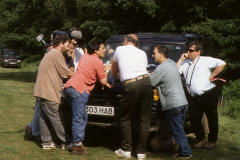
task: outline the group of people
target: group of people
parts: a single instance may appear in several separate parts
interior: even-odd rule
[[[188,53],[183,53],[181,57],[177,63],[169,59],[169,51],[167,47],[160,45],[156,46],[153,51],[153,55],[154,61],[160,64],[150,75],[147,70],[148,60],[145,52],[137,48],[139,41],[137,36],[133,34],[129,34],[124,39],[123,46],[118,46],[114,53],[112,64],[108,64],[104,65],[100,58],[103,58],[106,50],[103,42],[97,40],[90,42],[87,48],[87,53],[82,56],[74,72],[69,69],[66,64],[66,55],[72,54],[74,40],[66,36],[60,36],[55,39],[53,43],[53,49],[44,56],[39,66],[36,82],[34,89],[34,95],[37,99],[36,104],[39,103],[40,116],[35,118],[40,121],[40,129],[36,135],[33,131],[36,125],[31,125],[35,119],[27,126],[26,131],[29,136],[30,126],[32,130],[31,137],[37,139],[41,139],[43,149],[49,149],[59,147],[52,141],[51,131],[53,128],[62,143],[61,148],[66,149],[73,149],[73,155],[91,155],[85,148],[83,144],[88,117],[86,110],[86,104],[98,78],[103,87],[114,87],[107,81],[108,73],[111,69],[115,81],[122,81],[124,91],[120,102],[121,112],[119,121],[121,134],[120,148],[114,152],[118,156],[122,156],[126,158],[131,158],[132,145],[131,134],[131,115],[138,104],[139,112],[139,134],[137,150],[137,157],[139,160],[146,159],[146,147],[149,131],[152,107],[152,88],[157,87],[159,92],[161,105],[162,109],[165,113],[173,134],[173,138],[179,147],[178,153],[172,156],[175,158],[188,158],[192,157],[192,151],[189,147],[187,139],[183,127],[186,112],[189,106],[190,121],[198,142],[192,147],[197,148],[214,148],[217,140],[218,132],[218,122],[217,105],[218,97],[215,85],[210,80],[220,73],[226,64],[224,61],[215,58],[200,56],[203,52],[203,46],[201,42],[197,41],[190,42],[188,45]],[[63,92],[72,109],[72,136],[68,135],[63,119],[63,114],[59,106],[62,92]],[[201,124],[203,113],[206,113],[209,125],[208,143],[203,128]],[[188,88],[189,99],[187,101],[183,87]],[[63,78],[70,77],[63,89]],[[182,74],[185,80],[184,87],[179,74]]]
[[[123,83],[124,92],[120,103],[121,109],[121,114],[119,119],[121,132],[121,148],[113,152],[118,156],[122,156],[127,158],[131,158],[132,145],[131,134],[131,114],[138,103],[140,122],[139,137],[137,149],[137,159],[146,159],[146,144],[149,131],[152,102],[152,87],[157,87],[158,89],[162,109],[165,113],[173,135],[173,138],[179,147],[177,154],[172,155],[173,158],[188,158],[192,157],[192,151],[189,147],[186,135],[183,129],[183,124],[185,120],[186,112],[189,106],[190,123],[195,134],[197,142],[193,147],[196,148],[214,148],[218,135],[218,115],[217,111],[218,97],[218,92],[214,84],[210,81],[222,71],[226,64],[224,61],[215,58],[202,56],[203,50],[203,44],[198,41],[193,41],[188,43],[188,53],[183,53],[177,63],[169,59],[169,49],[163,45],[159,45],[154,48],[152,56],[155,62],[159,63],[156,69],[149,75],[146,69],[148,64],[147,57],[145,52],[137,48],[139,42],[136,35],[130,34],[124,38],[123,46],[117,47],[113,56],[112,71],[114,79],[118,82],[118,70],[120,73],[120,79]],[[204,130],[201,124],[204,112],[207,116],[209,127],[208,142],[206,139]],[[186,99],[184,88],[186,88],[190,98]],[[180,75],[183,75],[185,81],[183,84]]]

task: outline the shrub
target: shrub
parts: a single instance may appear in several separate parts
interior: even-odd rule
[[[234,118],[240,118],[240,79],[234,81],[230,81],[228,85],[223,87],[223,93],[224,99],[223,106],[219,109],[220,113]]]

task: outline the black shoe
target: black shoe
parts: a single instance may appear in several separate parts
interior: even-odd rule
[[[32,129],[27,125],[26,127],[25,125],[25,132],[27,136],[29,139],[33,139],[32,133]]]

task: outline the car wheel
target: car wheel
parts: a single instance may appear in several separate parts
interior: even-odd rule
[[[1,63],[1,67],[4,68],[4,65],[2,61]]]
[[[174,141],[172,137],[172,133],[169,125],[165,116],[164,116],[161,121],[159,129],[157,132],[153,132],[149,134],[149,144],[150,150],[154,151],[155,152],[170,151],[174,150],[177,145],[175,141]]]

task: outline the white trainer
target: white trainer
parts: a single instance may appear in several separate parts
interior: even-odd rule
[[[145,160],[146,158],[146,154],[137,154],[137,156],[138,160]]]
[[[117,156],[119,156],[127,158],[131,158],[131,152],[129,151],[124,151],[120,148],[114,152]]]
[[[57,146],[56,144],[52,142],[48,144],[42,144],[42,149],[49,149],[58,148],[58,144]]]

